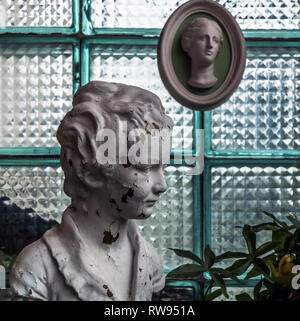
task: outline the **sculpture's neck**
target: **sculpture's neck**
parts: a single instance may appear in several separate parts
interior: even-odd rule
[[[92,248],[97,251],[100,250],[106,250],[117,251],[121,250],[122,246],[128,242],[127,232],[128,228],[128,220],[120,219],[109,205],[109,201],[105,199],[105,195],[98,196],[100,194],[96,192],[89,196],[88,200],[73,201],[72,204],[74,214],[73,218],[78,228],[82,238],[88,247],[88,248]]]
[[[191,74],[190,78],[188,82],[191,86],[198,88],[209,88],[213,86],[216,83],[217,79],[214,75],[214,65],[212,64],[208,66],[204,66],[200,64],[197,61],[192,63]]]

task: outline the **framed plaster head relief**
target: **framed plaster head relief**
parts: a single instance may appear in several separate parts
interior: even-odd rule
[[[193,110],[209,110],[217,107],[230,98],[240,83],[245,67],[246,57],[246,43],[238,24],[229,12],[221,5],[211,0],[191,0],[180,7],[170,16],[163,29],[159,40],[158,51],[158,64],[160,75],[170,94],[181,104]]]

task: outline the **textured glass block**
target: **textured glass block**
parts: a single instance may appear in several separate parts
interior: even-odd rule
[[[226,287],[229,298],[227,298],[223,295],[220,296],[213,301],[237,301],[235,297],[235,296],[240,294],[245,293],[249,294],[252,299],[253,297],[253,287],[239,287],[228,286]],[[220,288],[214,287],[212,287],[212,292]]]
[[[163,84],[159,75],[156,58],[156,46],[120,45],[97,45],[91,46],[90,57],[90,80],[101,80],[117,82],[138,86],[151,91],[160,97],[167,114],[172,118],[174,122],[172,147],[175,149],[185,149],[191,150],[193,146],[193,112],[189,109],[185,108],[177,103],[169,94]]]
[[[177,7],[187,1],[185,0],[150,0],[91,0],[91,20],[94,28],[162,28],[163,24]]]
[[[152,297],[152,301],[196,301],[197,299],[195,293],[195,289],[192,287],[182,287],[166,286],[164,289],[157,293],[154,293]]]
[[[24,246],[32,242],[42,235],[48,229],[59,222],[62,214],[72,200],[64,194],[63,189],[64,175],[60,167],[0,166],[0,248],[7,253],[17,254]],[[167,191],[155,205],[153,215],[145,221],[137,221],[144,237],[156,247],[161,254],[165,269],[170,269],[182,263],[182,259],[176,256],[168,247],[181,248],[192,250],[193,244],[193,183],[192,176],[185,175],[188,167],[180,167],[168,166],[165,170],[166,180],[169,187]]]
[[[0,27],[69,27],[73,25],[72,6],[72,0],[1,0],[0,5]]]
[[[242,80],[239,87],[229,100],[225,103],[211,112],[211,150],[300,150],[300,48],[248,48],[246,69]]]
[[[15,167],[11,166],[0,166],[0,248],[7,254],[17,254],[27,245],[42,236],[45,231],[59,222],[62,213],[70,202],[63,192],[62,187],[62,172],[60,168],[53,167],[19,166]]]
[[[168,166],[165,171],[166,179],[168,190],[163,194],[155,205],[153,215],[145,221],[138,221],[143,236],[156,247],[162,257],[165,269],[172,269],[181,264],[188,261],[174,254],[175,253],[167,248],[176,248],[188,250],[193,250],[193,177],[185,174],[190,168],[184,167],[180,167]]]
[[[48,147],[59,146],[55,136],[59,124],[66,112],[71,109],[72,105],[73,85],[73,63],[72,44],[0,44],[0,70],[1,74],[0,83],[0,147]]]
[[[218,2],[226,8],[234,17],[242,30],[299,30],[300,16],[300,6],[298,0],[218,0]]]
[[[300,168],[294,167],[284,167],[279,165],[275,167],[267,166],[257,166],[253,167],[243,166],[232,166],[228,167],[218,166],[211,168],[211,188],[210,192],[211,196],[210,206],[211,224],[211,245],[217,255],[229,251],[246,251],[246,246],[242,234],[242,229],[234,227],[246,224],[253,225],[271,221],[263,212],[264,211],[272,213],[280,219],[284,220],[286,215],[291,213],[300,214]],[[258,245],[262,242],[270,241],[270,235],[269,231],[262,231],[257,234],[257,239]]]
[[[95,0],[91,0],[91,21],[94,28],[162,28],[168,17],[172,14],[174,10],[188,0]],[[298,0],[252,0],[248,1],[244,0],[218,0],[218,2],[226,8],[235,18],[243,30],[265,29],[266,30],[299,30],[300,12]]]

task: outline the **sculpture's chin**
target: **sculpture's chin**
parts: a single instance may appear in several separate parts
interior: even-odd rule
[[[150,217],[153,211],[152,212],[152,207],[150,208],[144,208],[142,212],[139,215],[138,213],[137,219],[146,219]]]

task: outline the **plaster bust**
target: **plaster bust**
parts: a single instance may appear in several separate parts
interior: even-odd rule
[[[183,49],[189,56],[191,60],[191,66],[190,77],[187,84],[197,88],[209,88],[214,86],[218,80],[214,73],[214,61],[222,45],[223,41],[222,31],[219,25],[215,21],[201,17],[202,18],[197,18],[191,21],[183,31],[181,39],[181,45]]]
[[[73,109],[66,114],[57,131],[57,138],[61,146],[60,161],[65,174],[64,191],[72,200],[71,204],[63,213],[61,223],[49,230],[38,240],[24,248],[18,256],[12,268],[10,276],[10,286],[18,295],[45,300],[152,300],[152,294],[159,291],[164,287],[165,279],[159,256],[155,248],[142,237],[134,219],[147,219],[152,213],[153,207],[158,198],[167,188],[163,173],[162,155],[150,153],[148,162],[142,161],[138,153],[129,157],[127,151],[135,145],[128,135],[131,130],[142,129],[150,139],[154,130],[166,130],[170,135],[173,125],[171,118],[166,115],[159,98],[149,91],[136,87],[122,84],[94,81],[80,88],[76,93],[73,100]],[[111,143],[108,136],[98,138],[104,129],[116,134],[117,155],[118,160],[115,164],[106,152],[99,152],[105,143]],[[145,143],[145,136],[137,136],[137,142]],[[163,152],[170,154],[170,147]],[[122,154],[127,156],[120,161]]]

